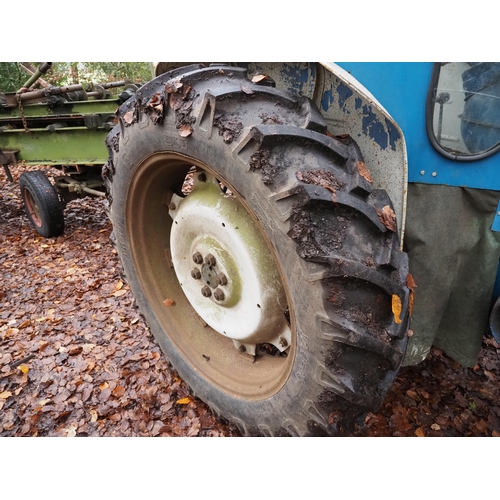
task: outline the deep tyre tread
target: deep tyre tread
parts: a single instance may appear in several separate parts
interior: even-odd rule
[[[193,390],[219,414],[235,423],[244,435],[342,435],[362,413],[378,408],[395,378],[406,348],[409,317],[408,263],[406,255],[400,251],[396,227],[382,217],[393,210],[385,191],[373,189],[370,176],[356,143],[348,136],[331,136],[319,112],[309,100],[292,96],[276,89],[253,84],[241,68],[214,66],[206,68],[195,65],[167,72],[138,90],[135,97],[122,105],[117,114],[119,123],[108,136],[109,159],[103,171],[108,192],[117,250],[122,260],[131,288],[152,332],[176,369]],[[150,283],[137,267],[126,214],[134,200],[131,186],[149,159],[162,152],[189,157],[213,167],[219,177],[235,188],[264,230],[274,251],[288,291],[288,301],[295,328],[294,346],[290,350],[290,370],[280,390],[263,398],[235,397],[202,376],[176,346],[170,324],[146,295],[151,287],[161,287],[161,277]],[[401,321],[396,322],[391,305],[392,296],[397,296],[402,304]],[[183,175],[175,179],[161,178],[173,191],[183,179]],[[151,260],[158,253],[151,246]],[[137,211],[147,211],[136,203]]]
[[[20,177],[20,183],[21,195],[27,216],[37,233],[46,238],[56,237],[64,233],[64,214],[63,207],[56,190],[42,171],[31,171],[29,172],[23,172]]]

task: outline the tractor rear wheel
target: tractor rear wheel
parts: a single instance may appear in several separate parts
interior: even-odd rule
[[[407,342],[409,291],[405,283],[408,270],[406,254],[401,252],[394,226],[385,226],[380,215],[393,210],[385,192],[373,189],[359,149],[350,137],[331,137],[319,112],[310,101],[250,82],[242,68],[192,66],[167,72],[138,90],[136,97],[123,104],[118,113],[119,123],[106,138],[110,155],[103,171],[108,191],[115,244],[132,292],[158,343],[186,382],[216,413],[235,423],[244,435],[312,435],[339,434],[356,417],[379,406],[398,372]],[[402,312],[392,313],[395,298]]]

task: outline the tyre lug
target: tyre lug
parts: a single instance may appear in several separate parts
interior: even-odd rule
[[[211,294],[211,290],[209,286],[204,286],[203,288],[202,286],[201,292],[204,297],[210,297],[212,293]]]
[[[217,288],[214,292],[214,297],[217,301],[221,301],[224,300],[225,296],[223,291],[221,289]]]
[[[192,279],[193,278],[197,280],[201,278],[201,273],[199,269],[198,268],[194,268],[191,272]]]
[[[211,267],[215,266],[216,262],[216,261],[215,257],[211,254],[208,254],[205,258],[205,263]]]
[[[193,261],[197,264],[202,264],[203,262],[203,257],[200,252],[195,252],[192,256]]]
[[[219,286],[223,286],[227,284],[228,281],[226,276],[222,273],[219,273],[217,276],[217,282]]]

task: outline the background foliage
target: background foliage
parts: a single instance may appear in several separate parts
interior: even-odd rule
[[[90,82],[99,84],[112,81],[129,80],[135,83],[144,83],[150,80],[153,76],[151,63],[145,62],[59,62],[53,64],[51,70],[41,77],[51,85],[60,86]],[[0,92],[15,92],[27,81],[30,75],[24,71],[18,62],[0,62]],[[36,69],[40,63],[30,63]]]

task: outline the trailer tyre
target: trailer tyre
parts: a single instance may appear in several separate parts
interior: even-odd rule
[[[55,237],[64,233],[64,217],[63,208],[56,190],[42,171],[32,171],[28,172],[23,172],[20,177],[20,186],[23,203],[28,217],[36,231],[42,236],[46,238]]]
[[[200,397],[218,414],[235,423],[244,435],[336,435],[346,430],[355,418],[380,405],[399,369],[407,342],[409,291],[405,283],[408,270],[406,254],[401,253],[395,228],[384,224],[382,214],[392,210],[386,193],[372,188],[360,151],[350,137],[330,137],[320,114],[309,100],[294,97],[281,91],[251,83],[242,68],[193,66],[168,72],[138,90],[136,97],[121,106],[118,115],[119,123],[108,136],[109,159],[103,170],[108,193],[115,245],[132,292],[158,343],[196,396]],[[394,298],[402,310],[393,313]]]

